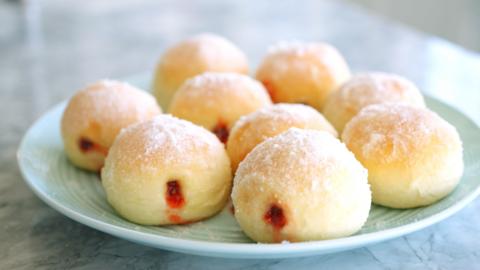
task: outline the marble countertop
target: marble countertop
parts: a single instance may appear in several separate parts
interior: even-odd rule
[[[15,154],[22,135],[35,119],[53,105],[64,99],[86,84],[101,78],[120,78],[153,69],[158,57],[167,45],[194,33],[210,31],[225,35],[244,49],[250,58],[253,70],[269,44],[283,39],[322,40],[332,43],[342,51],[354,71],[369,70],[382,70],[401,74],[413,80],[425,92],[437,97],[464,112],[480,124],[480,56],[444,41],[415,31],[341,1],[248,1],[177,1],[122,0],[118,1],[12,1],[0,0],[0,147],[0,269],[261,269],[308,269],[321,267],[325,269],[480,269],[480,198],[476,200],[460,212],[438,224],[410,235],[367,247],[335,254],[294,259],[266,260],[240,260],[200,257],[154,249],[128,242],[94,230],[66,218],[40,201],[28,188],[22,179],[16,164]]]

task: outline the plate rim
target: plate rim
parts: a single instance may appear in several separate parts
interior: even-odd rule
[[[256,259],[265,258],[283,258],[307,256],[317,254],[325,254],[372,244],[398,237],[430,226],[453,215],[462,209],[480,195],[480,183],[475,189],[447,208],[426,218],[393,228],[335,239],[290,243],[285,244],[279,243],[270,244],[260,243],[232,243],[176,238],[133,230],[103,221],[94,218],[78,212],[64,205],[59,201],[37,186],[37,182],[45,180],[33,174],[22,157],[27,141],[38,127],[43,119],[65,106],[68,100],[65,100],[53,106],[34,121],[23,136],[16,153],[17,162],[22,176],[27,185],[34,193],[38,197],[49,206],[71,219],[89,227],[123,239],[149,246],[184,253],[211,257]],[[459,110],[444,102],[434,97],[424,94],[424,96],[459,114],[480,132],[480,129],[476,122]]]

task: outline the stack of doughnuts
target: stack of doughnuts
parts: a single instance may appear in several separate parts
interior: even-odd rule
[[[148,225],[187,224],[211,217],[223,209],[231,199],[234,215],[245,234],[255,241],[267,243],[311,241],[343,237],[357,233],[367,221],[372,202],[382,206],[400,209],[427,206],[445,197],[455,189],[463,173],[463,151],[461,139],[455,127],[427,108],[422,95],[414,83],[398,75],[381,72],[367,72],[351,75],[349,66],[338,50],[326,43],[282,42],[271,47],[253,77],[248,76],[248,64],[244,53],[227,39],[213,34],[200,34],[184,40],[168,49],[160,59],[154,78],[154,96],[125,83],[105,80],[93,84],[78,92],[72,97],[63,114],[61,126],[66,155],[73,164],[80,168],[101,173],[102,184],[108,201],[120,216],[134,223]],[[162,108],[172,115],[162,114]]]

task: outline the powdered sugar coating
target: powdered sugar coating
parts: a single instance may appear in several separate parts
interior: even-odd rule
[[[317,43],[303,42],[305,41],[296,40],[292,40],[290,41],[281,41],[269,47],[267,51],[269,55],[282,54],[290,54],[299,56],[303,55],[309,50],[314,49],[315,46],[317,46]]]
[[[231,133],[235,133],[239,129],[243,127],[250,122],[261,122],[265,129],[271,130],[274,132],[279,128],[277,124],[278,123],[289,125],[293,125],[297,123],[305,123],[320,122],[325,125],[325,130],[337,137],[337,133],[324,117],[316,110],[309,106],[301,104],[278,103],[274,105],[262,108],[251,114],[243,116],[238,120]]]
[[[269,48],[267,55],[263,60],[256,74],[256,78],[266,86],[274,102],[305,103],[320,111],[328,94],[349,78],[350,74],[349,68],[345,60],[336,48],[326,43],[316,42],[308,42],[293,41],[289,42],[281,42]]]
[[[253,95],[265,100],[270,100],[266,94],[266,91],[262,84],[248,76],[236,73],[221,72],[223,73],[215,72],[205,72],[186,81],[186,83],[181,87],[184,89],[186,97],[193,99],[201,99],[208,103],[216,99],[217,96],[226,95],[232,96],[232,103],[234,96],[241,97],[247,94]]]
[[[336,48],[329,44],[321,42],[306,42],[295,40],[291,41],[282,41],[268,48],[266,58],[268,59],[279,60],[275,62],[281,66],[277,68],[282,69],[282,65],[285,65],[285,61],[280,60],[282,58],[298,59],[307,58],[312,58],[323,63],[326,67],[334,67],[338,65],[343,60],[340,54]],[[317,72],[319,71],[311,68],[311,72]],[[289,64],[298,64],[293,61]]]
[[[104,126],[105,129],[112,128],[117,132],[126,124],[134,123],[137,120],[147,119],[162,112],[151,95],[127,83],[105,79],[90,85],[76,93],[72,98],[64,114],[64,128],[66,133],[76,133],[81,130],[88,128],[92,121]]]
[[[213,64],[218,61],[223,61],[228,58],[232,61],[237,60],[240,62],[246,62],[244,54],[230,41],[218,35],[211,33],[202,33],[191,37],[183,41],[176,46],[171,48],[170,50],[184,50],[183,54],[188,54],[191,58],[190,60]],[[162,64],[167,65],[177,65],[175,57],[163,57],[161,60]]]
[[[262,107],[272,103],[265,89],[260,83],[245,75],[235,73],[217,72],[207,72],[196,76],[188,80],[183,84],[175,95],[170,106],[170,113],[180,118],[185,119],[211,130],[221,122],[229,128],[242,116],[257,110]]]
[[[342,106],[358,111],[360,109],[368,105],[386,102],[398,101],[409,102],[414,105],[424,106],[423,98],[414,84],[404,78],[397,75],[378,72],[373,72],[369,73],[364,73],[356,75],[342,86],[334,95],[338,95]]]
[[[345,106],[354,108],[358,110],[368,105],[373,104],[391,101],[401,101],[405,102],[409,101],[413,105],[424,106],[423,98],[415,85],[408,80],[398,75],[379,72],[372,72],[368,73],[363,73],[356,75],[342,86],[337,93],[345,103]]]
[[[359,174],[359,178],[367,179],[367,172],[354,157],[344,144],[327,132],[312,130],[304,130],[296,128],[290,128],[289,130],[277,136],[269,138],[254,148],[240,164],[234,179],[234,188],[232,192],[232,198],[236,197],[236,186],[245,185],[254,187],[259,186],[275,190],[280,193],[285,193],[295,197],[308,195],[312,192],[328,193],[332,191],[331,177],[339,171],[348,168]],[[313,202],[316,198],[311,198]]]
[[[122,131],[117,138],[111,148],[105,162],[105,166],[102,171],[102,184],[104,188],[109,202],[117,211],[122,216],[136,223],[150,225],[160,225],[186,223],[200,220],[216,213],[224,207],[228,199],[230,192],[232,180],[229,160],[223,145],[215,136],[208,131],[187,121],[181,120],[168,115],[161,115],[151,120],[130,126]]]
[[[209,156],[216,151],[224,147],[213,134],[203,128],[184,120],[179,119],[169,115],[161,115],[151,120],[133,125],[121,131],[116,140],[107,159],[112,159],[110,172],[117,170],[124,171],[121,173],[127,173],[131,169],[129,164],[134,164],[141,170],[158,170],[158,164],[163,164],[160,166],[179,166],[179,164],[196,164],[196,166],[211,166],[210,162],[198,158],[199,153]]]
[[[407,103],[413,106],[426,107],[423,98],[420,92],[414,84],[408,80],[398,75],[380,72],[370,72],[366,73],[361,73],[354,76],[348,81],[342,85],[339,89],[331,94],[327,100],[323,111],[325,115],[340,132],[343,130],[345,124],[364,107],[373,104],[389,102],[400,102]]]
[[[189,38],[180,42],[167,50],[160,60],[157,69],[154,81],[154,92],[161,106],[166,109],[178,88],[188,79],[194,76],[208,71],[217,72],[232,72],[244,74],[248,74],[248,62],[244,53],[231,42],[220,36],[209,33],[204,33]]]
[[[408,163],[417,162],[415,155],[424,148],[430,147],[445,148],[449,148],[449,142],[454,141],[459,141],[458,133],[453,126],[428,109],[415,107],[406,104],[396,103],[382,103],[368,106],[361,110],[346,126],[341,139],[350,147],[355,150],[356,156],[362,160],[368,160],[381,163],[404,162]]]
[[[227,150],[231,160],[232,165],[232,169],[236,169],[240,161],[258,144],[266,139],[282,133],[292,127],[307,129],[312,129],[326,131],[337,138],[337,132],[329,122],[317,111],[311,107],[301,104],[292,104],[280,103],[272,106],[268,106],[248,115],[242,117],[237,121],[232,129],[227,145]]]
[[[232,198],[235,210],[235,217],[246,234],[256,241],[265,242],[281,242],[285,240],[292,242],[326,239],[347,236],[359,230],[367,219],[371,203],[371,194],[367,179],[367,170],[356,160],[351,152],[337,139],[327,132],[321,131],[292,128],[287,131],[265,141],[254,148],[240,164],[235,176]],[[265,215],[271,214],[274,207],[282,219],[282,227],[274,227]]]
[[[396,208],[409,208],[429,205],[448,195],[460,181],[463,171],[463,154],[462,143],[458,133],[454,127],[430,110],[399,103],[382,103],[368,106],[361,110],[346,126],[342,136],[343,141],[356,157],[369,171],[369,180],[372,190],[373,202],[384,206]]]
[[[77,166],[88,170],[97,171],[101,169],[104,163],[105,156],[117,135],[121,129],[135,123],[147,120],[161,113],[161,109],[157,104],[153,96],[126,83],[110,80],[103,80],[90,85],[76,93],[70,100],[64,111],[61,122],[61,131],[65,150],[70,160]]]

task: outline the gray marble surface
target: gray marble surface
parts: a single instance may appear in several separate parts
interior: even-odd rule
[[[15,153],[22,135],[34,120],[54,104],[66,98],[83,85],[101,78],[120,78],[153,69],[158,57],[168,44],[194,33],[202,31],[211,31],[227,36],[245,50],[250,58],[253,70],[269,44],[282,39],[323,40],[333,43],[342,51],[354,70],[381,70],[399,73],[414,80],[423,91],[439,98],[461,110],[480,124],[480,57],[450,43],[419,33],[353,6],[339,1],[211,1],[136,1],[132,0],[110,1],[74,1],[46,0],[12,1],[0,0],[0,158],[0,269],[267,269],[480,269],[480,198],[445,221],[421,231],[383,243],[335,254],[294,259],[272,260],[235,260],[193,256],[148,248],[107,235],[77,223],[61,215],[36,198],[23,181],[16,164]]]

